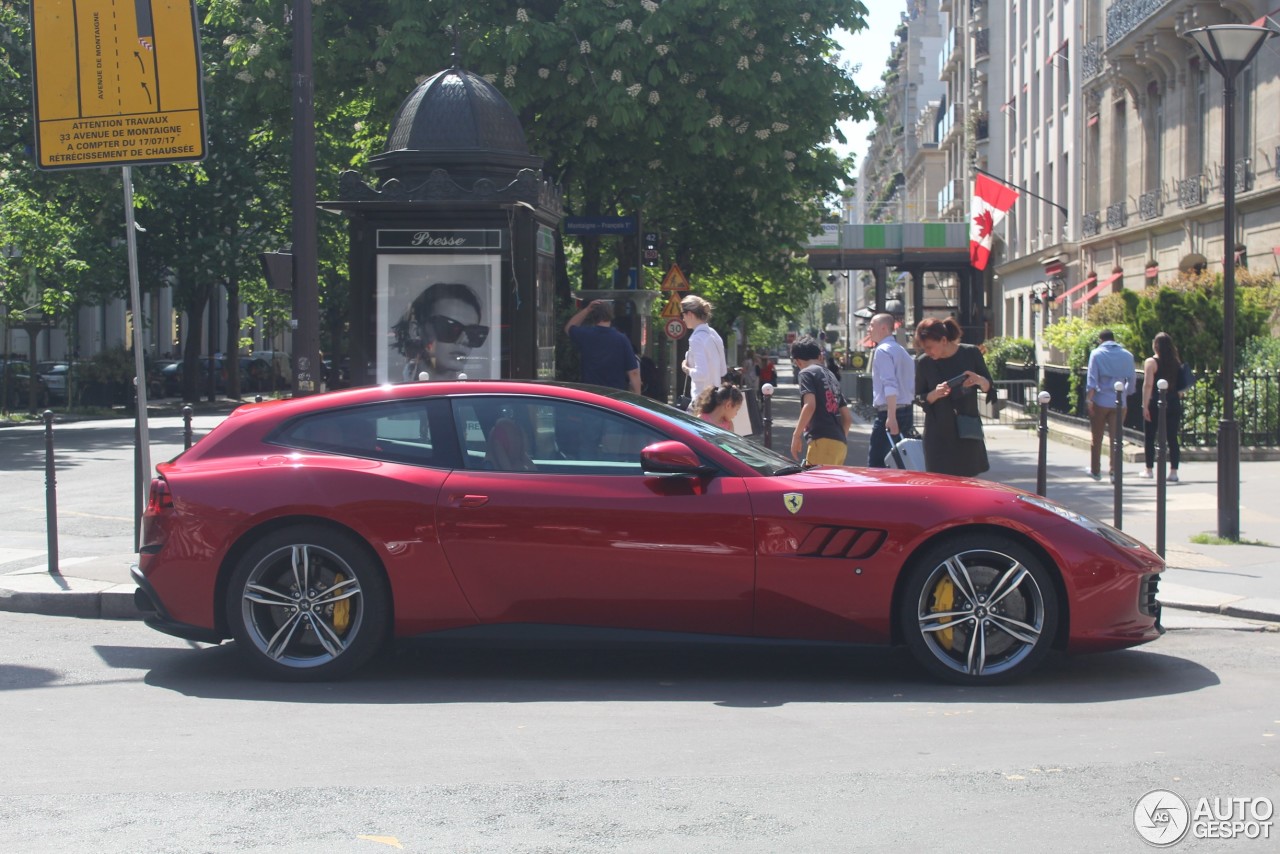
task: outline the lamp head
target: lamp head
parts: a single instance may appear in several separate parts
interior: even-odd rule
[[[1197,28],[1186,31],[1184,36],[1193,40],[1209,63],[1228,81],[1233,80],[1240,71],[1252,61],[1266,40],[1276,33],[1269,28],[1244,24],[1225,24]]]

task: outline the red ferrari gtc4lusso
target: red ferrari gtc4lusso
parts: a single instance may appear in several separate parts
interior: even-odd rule
[[[207,643],[232,638],[251,663],[275,678],[300,680],[340,677],[367,661],[388,639],[484,624],[545,624],[869,644],[905,644],[924,667],[943,679],[972,684],[996,683],[1029,673],[1053,647],[1073,653],[1108,650],[1149,642],[1161,634],[1156,592],[1162,559],[1126,534],[1040,497],[994,483],[896,470],[802,466],[755,443],[662,404],[628,393],[563,384],[476,381],[372,387],[241,407],[189,450],[157,468],[146,509],[136,597],[154,629]]]

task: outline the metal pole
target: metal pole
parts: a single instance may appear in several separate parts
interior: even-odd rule
[[[771,403],[775,388],[773,384],[769,383],[764,383],[760,389],[763,403],[762,412],[764,445],[768,448],[773,448]]]
[[[316,160],[314,99],[313,95],[312,0],[294,0],[292,8],[293,45],[292,200],[292,257],[294,268],[293,311],[297,326],[293,337],[294,389],[295,396],[311,395],[318,390],[317,379],[321,370],[319,358],[319,309],[316,219]]]
[[[1048,406],[1052,396],[1046,391],[1040,391],[1037,397],[1039,405],[1037,484],[1036,494],[1044,497],[1047,493],[1047,450],[1048,428]]]
[[[45,464],[46,486],[47,567],[50,575],[59,575],[58,539],[57,532],[56,472],[53,430],[53,412],[47,409],[42,413],[45,427]]]
[[[135,418],[137,426],[135,440],[135,507],[140,507],[144,498],[143,491],[148,488],[150,469],[149,436],[147,416],[147,392],[142,330],[143,322],[138,271],[131,167],[125,165],[122,169],[126,224],[126,240],[129,260],[130,298],[133,320],[133,344],[135,371]],[[135,516],[135,550],[141,539],[141,518],[140,513]]]
[[[182,406],[182,410],[184,426],[184,450],[189,450],[193,442],[192,435],[192,426],[193,408],[190,404]]]
[[[1114,385],[1116,397],[1116,404],[1114,414],[1110,459],[1113,476],[1114,502],[1113,523],[1117,529],[1122,529],[1123,509],[1123,469],[1122,442],[1124,394],[1125,383],[1117,380]]]
[[[1168,381],[1160,378],[1157,382],[1158,397],[1157,438],[1157,453],[1156,540],[1156,551],[1163,559],[1165,555],[1166,537],[1166,459],[1167,441],[1166,437],[1167,421],[1167,399]]]
[[[1234,74],[1223,74],[1224,85],[1223,130],[1224,168],[1223,191],[1223,303],[1224,309],[1223,366],[1223,415],[1218,427],[1218,534],[1222,539],[1239,541],[1239,428],[1235,418],[1235,269],[1234,254],[1235,208],[1234,128],[1235,96]]]

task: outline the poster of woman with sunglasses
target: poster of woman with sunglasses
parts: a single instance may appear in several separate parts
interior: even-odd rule
[[[455,257],[401,255],[380,257],[378,332],[386,344],[377,364],[378,382],[417,381],[425,374],[430,381],[455,380],[463,373],[470,379],[498,378],[498,355],[500,350],[498,308],[499,256],[488,256],[461,264]]]

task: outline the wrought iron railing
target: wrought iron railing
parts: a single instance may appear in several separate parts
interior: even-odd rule
[[[988,57],[990,52],[990,32],[988,28],[981,28],[974,31],[974,52],[976,58]]]
[[[1106,9],[1106,46],[1110,48],[1139,26],[1154,13],[1169,4],[1172,0],[1119,0]]]
[[[1242,192],[1246,192],[1252,189],[1252,182],[1251,159],[1245,158],[1236,161],[1233,169],[1235,191],[1238,193]],[[1225,193],[1225,181],[1222,190]]]
[[[1101,229],[1101,220],[1097,211],[1092,211],[1082,215],[1081,229],[1082,235],[1087,237],[1097,235]]]
[[[1161,191],[1157,189],[1142,194],[1139,198],[1138,210],[1140,218],[1145,221],[1159,217],[1161,213]]]
[[[1204,203],[1203,180],[1203,175],[1192,175],[1177,182],[1179,206],[1185,209]]]
[[[1117,202],[1108,206],[1106,210],[1106,221],[1108,229],[1113,230],[1124,228],[1127,223],[1127,214],[1126,207],[1124,202]]]
[[[1081,69],[1083,78],[1087,80],[1099,75],[1102,71],[1104,66],[1104,57],[1100,37],[1096,37],[1083,45],[1081,60]]]

